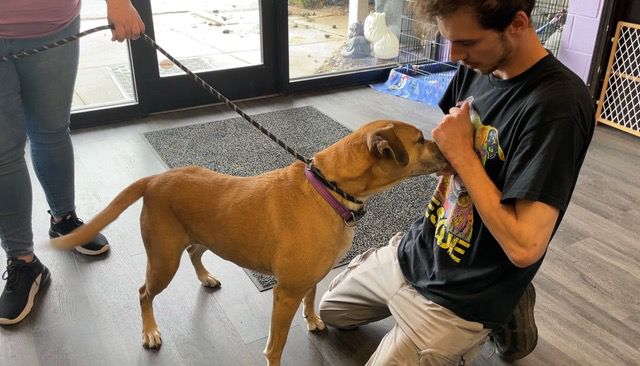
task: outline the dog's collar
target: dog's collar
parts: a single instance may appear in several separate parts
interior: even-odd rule
[[[364,205],[364,202],[357,199],[353,196],[345,192],[337,186],[334,182],[330,182],[315,166],[313,163],[313,158],[308,162],[307,166],[314,174],[317,179],[323,184],[325,188],[328,188],[347,200],[355,204]]]
[[[335,198],[327,189],[327,181],[313,165],[310,162],[305,168],[305,174],[310,183],[316,190],[334,209],[343,219],[347,226],[353,226],[364,216],[366,212],[363,205],[358,211],[352,211],[348,209]],[[356,200],[360,204],[364,204],[360,201]]]

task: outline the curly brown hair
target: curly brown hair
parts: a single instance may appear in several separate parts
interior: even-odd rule
[[[498,31],[504,31],[511,22],[518,11],[524,11],[529,18],[535,5],[535,0],[414,0],[413,3],[414,14],[431,18],[446,16],[451,14],[463,7],[469,7],[477,14],[480,25],[486,29],[492,29]]]

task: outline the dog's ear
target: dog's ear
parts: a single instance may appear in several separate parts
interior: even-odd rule
[[[408,155],[402,143],[395,133],[393,124],[386,125],[388,126],[371,131],[367,135],[367,145],[370,153],[379,158],[393,158],[398,165],[405,166],[408,164]]]

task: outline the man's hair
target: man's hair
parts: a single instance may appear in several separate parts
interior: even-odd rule
[[[445,17],[457,11],[462,7],[468,7],[475,13],[481,26],[486,29],[490,29],[502,32],[507,28],[518,11],[524,11],[529,18],[535,5],[535,0],[416,0],[414,4],[414,9],[417,15],[425,15],[430,18],[441,17]]]

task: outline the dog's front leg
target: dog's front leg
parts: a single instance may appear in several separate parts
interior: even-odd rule
[[[277,284],[273,291],[273,308],[269,335],[266,347],[264,353],[268,361],[268,366],[279,366],[283,350],[288,334],[293,317],[306,291],[301,291],[293,289]]]
[[[304,296],[302,304],[303,304],[303,315],[306,321],[307,325],[307,329],[312,332],[318,332],[326,329],[325,324],[317,314],[315,310],[315,304],[316,286],[312,286],[314,287]]]

